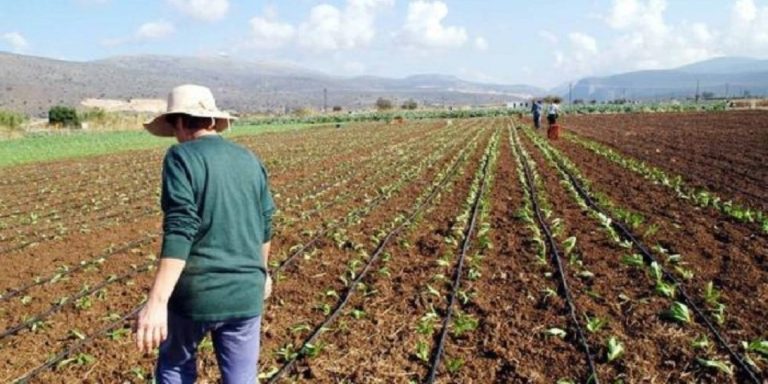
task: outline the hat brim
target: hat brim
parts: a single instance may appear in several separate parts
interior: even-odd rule
[[[215,123],[214,128],[217,132],[221,132],[229,128],[232,121],[237,120],[237,118],[225,112],[213,112],[197,113],[185,111],[172,111],[161,114],[148,122],[144,123],[144,128],[155,136],[166,137],[171,137],[175,136],[174,127],[166,121],[166,116],[170,114],[179,113],[183,113],[191,116],[200,117],[215,118]]]

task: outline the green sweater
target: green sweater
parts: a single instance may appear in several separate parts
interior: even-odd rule
[[[185,260],[186,264],[170,298],[169,310],[195,321],[220,321],[257,316],[262,313],[266,268],[261,251],[262,244],[271,240],[271,218],[276,209],[268,187],[267,173],[259,159],[248,150],[217,135],[210,135],[172,146],[167,152],[164,161],[161,203],[164,214],[163,228],[164,232],[161,257]]]

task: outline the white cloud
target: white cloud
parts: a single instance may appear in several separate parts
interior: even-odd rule
[[[414,48],[455,48],[463,46],[469,38],[465,28],[456,26],[447,26],[443,25],[443,20],[448,14],[448,8],[445,2],[441,1],[421,0],[417,0],[409,3],[406,21],[401,31],[401,35],[405,43]]]
[[[584,51],[593,54],[597,54],[598,52],[597,42],[595,38],[586,34],[577,32],[569,33],[569,39],[578,51]]]
[[[486,51],[489,47],[488,43],[486,39],[482,37],[476,37],[475,40],[475,48],[478,50],[482,51]]]
[[[165,38],[175,33],[175,28],[173,24],[164,20],[157,20],[159,21],[147,22],[139,26],[131,36],[114,38],[108,38],[101,41],[101,45],[108,47],[114,47],[126,44],[134,43],[138,43]]]
[[[300,46],[308,48],[314,51],[328,51],[359,48],[369,45],[375,36],[375,21],[378,11],[394,5],[394,0],[348,0],[343,10],[328,4],[322,4],[312,7],[308,20],[300,24],[298,28],[298,42]]]
[[[541,37],[549,42],[554,45],[559,43],[559,38],[553,33],[549,31],[545,30],[540,30],[538,33],[540,37]]]
[[[296,33],[295,28],[290,24],[277,21],[275,13],[270,12],[264,17],[253,17],[250,21],[252,32],[252,37],[251,41],[254,47],[258,48],[269,49],[279,48],[290,42],[294,37]]]
[[[1,35],[2,39],[6,44],[11,46],[13,52],[21,52],[29,46],[28,42],[25,37],[18,32],[8,32]]]
[[[229,9],[229,0],[166,0],[171,4],[183,12],[197,19],[205,21],[215,21],[223,19],[226,15]]]
[[[614,0],[608,14],[600,17],[613,31],[605,41],[599,42],[593,37],[579,32],[568,33],[570,47],[556,56],[556,68],[567,69],[572,76],[577,77],[595,74],[602,74],[644,69],[669,68],[712,57],[722,53],[720,35],[706,24],[701,22],[672,24],[664,18],[668,3],[664,0]]]
[[[735,21],[740,22],[745,22],[750,23],[756,19],[758,10],[753,0],[739,0],[734,4],[733,11],[733,17]]]
[[[135,35],[136,39],[143,40],[147,40],[158,39],[166,37],[174,33],[175,29],[173,24],[163,20],[158,21],[144,23],[136,30]]]

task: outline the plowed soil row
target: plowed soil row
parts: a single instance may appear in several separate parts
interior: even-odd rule
[[[713,113],[652,114],[584,116],[569,116],[565,123],[567,128],[672,173],[682,175],[684,179],[694,186],[711,190],[726,199],[731,199],[764,211],[768,210],[768,169],[764,166],[768,155],[768,111],[730,111]]]
[[[86,350],[87,352],[99,357],[100,367],[81,367],[73,366],[69,369],[77,370],[78,368],[93,369],[93,377],[101,377],[100,381],[113,381],[115,376],[123,378],[131,378],[131,372],[127,372],[123,367],[136,363],[136,366],[142,366],[141,361],[146,359],[139,356],[132,350],[128,353],[121,360],[112,361],[107,358],[106,360],[102,360],[102,354],[94,352],[99,350],[97,349],[93,351],[90,345]],[[123,312],[138,302],[138,295],[132,293],[132,294],[121,295],[123,299],[111,301],[111,304],[118,306],[122,309]],[[391,204],[401,205],[406,197],[399,194],[396,196],[401,196],[399,202],[389,201],[388,202],[372,214],[382,210],[391,210],[396,209]],[[290,279],[296,274],[288,273],[285,276],[287,280],[279,282],[276,287],[280,287],[281,285],[290,283]],[[148,282],[146,276],[151,274],[144,274],[138,279],[141,279],[143,286],[146,289]],[[45,379],[45,373],[40,379],[47,380],[51,380],[51,382],[58,382],[58,379],[55,379],[56,375],[52,372],[54,379],[50,378]],[[301,259],[301,264],[313,263],[310,259],[305,260]],[[374,218],[370,225],[384,221]],[[85,319],[83,320],[88,324],[97,324],[92,322],[94,319],[89,320]],[[103,308],[98,308],[96,312],[104,313]],[[317,258],[323,254],[319,252],[314,254]],[[325,257],[340,257],[333,254]],[[87,327],[90,329],[95,329],[96,325]],[[305,282],[298,284],[306,286]],[[114,341],[110,343],[119,343],[119,341]],[[394,197],[389,200],[393,200],[399,197]],[[79,320],[77,324],[83,324]],[[265,320],[265,325],[267,324],[267,320]],[[144,364],[144,366],[149,366],[150,365]],[[109,379],[104,378],[109,376]],[[72,376],[66,375],[69,377],[74,377]],[[276,291],[279,292],[280,288]],[[365,235],[371,235],[369,233]],[[49,344],[49,350],[51,347]],[[204,363],[205,359],[202,360]],[[103,340],[98,341],[102,342]]]
[[[655,376],[673,382],[736,382],[726,376],[718,377],[694,364],[696,357],[713,358],[699,353],[690,346],[692,341],[700,335],[708,333],[702,325],[681,326],[661,319],[660,315],[670,307],[673,301],[654,293],[654,282],[643,269],[626,266],[621,263],[621,258],[631,252],[613,243],[597,221],[578,205],[575,198],[562,186],[566,181],[521,132],[525,146],[536,162],[553,211],[553,218],[563,219],[563,230],[560,242],[571,236],[576,236],[577,245],[572,255],[582,263],[565,260],[569,282],[578,309],[585,315],[606,320],[608,324],[598,332],[587,334],[590,345],[595,354],[600,379],[606,382],[621,380],[628,382],[651,382]],[[611,335],[623,343],[626,352],[622,358],[613,362],[607,362],[605,345]],[[584,271],[590,271],[594,277],[583,277],[578,274]],[[723,355],[715,355],[722,360]]]

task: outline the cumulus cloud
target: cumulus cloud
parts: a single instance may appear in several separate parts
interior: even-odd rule
[[[166,0],[171,4],[181,11],[197,19],[210,22],[223,19],[226,15],[229,9],[229,0]]]
[[[583,51],[592,54],[597,54],[598,52],[597,42],[595,38],[589,35],[583,33],[575,32],[569,34],[569,39],[574,46],[578,51]]]
[[[316,51],[327,51],[358,48],[369,45],[375,36],[375,20],[378,12],[394,4],[394,0],[347,0],[343,10],[329,4],[320,4],[313,7],[307,20],[298,26],[298,42],[300,46]]]
[[[442,23],[448,14],[448,7],[444,1],[419,0],[409,2],[406,20],[401,32],[401,35],[405,43],[414,48],[455,48],[463,46],[467,41],[469,37],[465,28],[457,26],[447,26]]]
[[[653,69],[673,67],[708,58],[722,54],[719,34],[704,23],[681,22],[677,24],[669,23],[664,16],[668,6],[666,0],[614,0],[608,13],[601,18],[613,32],[609,38],[599,44],[597,40],[591,36],[578,32],[568,33],[569,49],[555,54],[556,67],[569,70],[575,76],[579,76],[645,69]]]
[[[487,50],[489,46],[487,40],[483,37],[476,37],[474,42],[476,50],[485,51]]]
[[[546,40],[552,44],[554,45],[559,43],[559,39],[556,34],[552,33],[551,31],[545,30],[540,30],[538,33],[540,37]]]
[[[1,40],[11,47],[13,52],[21,52],[29,46],[28,42],[25,37],[18,32],[8,32],[3,34]]]
[[[161,20],[162,21],[148,22],[143,24],[137,29],[135,33],[135,37],[140,40],[149,40],[163,38],[169,36],[175,32],[175,28],[173,24],[167,21]]]
[[[269,12],[263,17],[257,16],[250,20],[252,32],[252,37],[251,41],[253,46],[257,48],[268,49],[272,49],[281,47],[287,44],[294,39],[296,32],[295,28],[291,24],[278,21],[274,12]]]
[[[139,26],[132,35],[126,37],[110,38],[102,40],[102,45],[109,47],[113,47],[133,43],[138,43],[165,38],[175,33],[175,28],[173,24],[164,20],[159,20],[157,21],[147,22]]]

